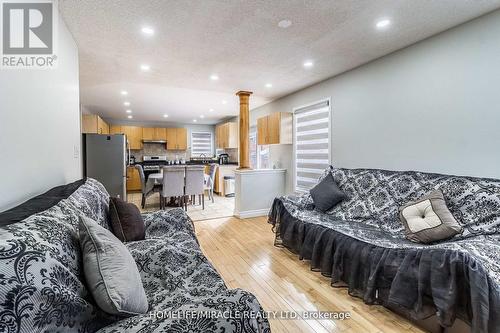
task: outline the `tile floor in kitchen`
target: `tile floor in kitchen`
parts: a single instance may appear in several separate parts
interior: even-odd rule
[[[187,213],[193,221],[233,216],[234,208],[234,197],[223,197],[216,194],[214,196],[214,202],[208,199],[208,195],[205,195],[205,209],[203,210],[198,200],[198,196],[196,196],[196,205],[189,204]],[[155,193],[149,196],[146,201],[146,205],[144,209],[141,208],[141,198],[142,196],[140,192],[129,192],[127,196],[127,201],[135,204],[143,212],[150,212],[160,210],[159,201],[159,194]],[[170,209],[175,207],[166,207]]]

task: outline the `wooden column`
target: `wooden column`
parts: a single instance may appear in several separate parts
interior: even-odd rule
[[[235,94],[239,96],[240,104],[239,129],[239,169],[250,169],[249,148],[249,98],[252,92],[244,91],[240,91]]]

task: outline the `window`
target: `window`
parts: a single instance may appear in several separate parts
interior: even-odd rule
[[[316,184],[317,180],[324,170],[330,163],[330,112],[329,99],[312,105],[294,109],[294,132],[295,182],[295,190],[300,192],[309,190]]]
[[[199,157],[203,154],[204,156],[209,157],[213,156],[212,137],[212,132],[191,132],[191,157]]]
[[[259,169],[265,169],[270,168],[269,147],[269,145],[259,145],[258,148],[258,161]]]
[[[258,168],[257,155],[257,146],[258,148],[257,141],[257,133],[256,126],[252,126],[250,127],[249,136],[249,140],[250,166],[251,168],[256,169]]]
[[[261,169],[270,168],[269,149],[269,145],[257,145],[257,126],[251,126],[249,134],[250,146],[250,159],[251,167],[255,169]]]

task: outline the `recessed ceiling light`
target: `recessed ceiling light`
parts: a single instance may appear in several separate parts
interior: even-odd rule
[[[149,71],[151,69],[150,65],[146,64],[142,64],[141,66],[140,64],[140,69],[143,71]]]
[[[126,113],[132,113],[132,110],[128,109],[127,111],[126,109]]]
[[[272,84],[270,83],[268,83],[264,85],[266,86],[264,87],[268,88],[272,88]]]
[[[204,115],[200,115],[200,117],[202,120],[205,116]]]
[[[169,116],[166,114],[163,115],[164,118],[168,118]]]
[[[219,80],[219,76],[216,74],[212,74],[210,77],[210,79],[214,81]]]
[[[291,26],[292,25],[292,21],[287,19],[283,19],[285,20],[281,20],[278,24],[279,27],[285,29]]]
[[[132,119],[134,117],[132,115],[128,115],[127,117],[128,119]]]
[[[209,108],[209,112],[213,112],[214,110],[212,107],[210,110]]]
[[[143,34],[150,36],[154,35],[155,32],[153,28],[146,26],[144,28],[143,26],[141,30]]]
[[[226,100],[222,100],[222,104],[227,104],[227,101]]]
[[[122,104],[125,106],[130,106],[130,102],[127,101]]]
[[[197,119],[193,119],[193,122],[197,122]]]
[[[391,23],[392,22],[388,19],[381,19],[383,20],[379,20],[376,24],[376,26],[378,29],[382,29],[388,27]]]
[[[312,61],[308,60],[309,61],[305,61],[303,64],[303,65],[305,68],[309,68],[313,67],[314,63]]]
[[[124,90],[123,90],[122,92],[121,90],[121,95],[125,95],[123,96],[128,95],[128,92]]]

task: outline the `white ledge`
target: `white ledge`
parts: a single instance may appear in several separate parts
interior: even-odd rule
[[[280,173],[284,173],[288,170],[284,169],[248,169],[238,170],[239,169],[235,170],[235,174],[247,175],[258,174],[265,174]]]

